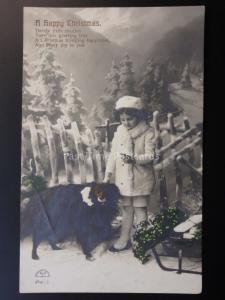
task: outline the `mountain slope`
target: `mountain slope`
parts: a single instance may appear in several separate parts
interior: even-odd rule
[[[195,73],[201,72],[203,68],[204,30],[204,20],[201,16],[195,19],[195,20],[183,27],[176,28],[172,30],[165,34],[163,38],[157,42],[153,48],[149,52],[149,58],[152,57],[161,63],[169,62],[181,71],[186,63],[190,63],[191,71]]]

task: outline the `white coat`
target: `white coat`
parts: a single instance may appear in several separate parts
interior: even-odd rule
[[[107,162],[106,173],[115,173],[115,183],[119,189],[122,196],[137,196],[150,195],[155,185],[155,175],[153,165],[153,161],[155,153],[155,145],[153,129],[151,128],[143,121],[139,123],[135,128],[128,130],[122,125],[120,125],[114,135],[111,151]],[[134,164],[125,164],[121,158],[121,153],[134,156],[136,163]]]

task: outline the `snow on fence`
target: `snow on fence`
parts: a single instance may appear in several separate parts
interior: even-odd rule
[[[35,166],[36,174],[44,177],[50,166],[50,176],[49,185],[55,185],[59,183],[59,174],[60,170],[59,163],[59,156],[63,154],[64,181],[68,183],[78,183],[73,174],[79,173],[80,184],[91,181],[102,182],[104,174],[107,156],[110,150],[110,130],[117,127],[120,123],[111,123],[107,120],[105,124],[97,126],[93,134],[88,128],[84,133],[80,133],[76,122],[72,122],[70,126],[65,126],[63,121],[59,119],[56,125],[51,124],[47,117],[43,117],[41,122],[35,123],[32,115],[28,115],[26,122],[23,124],[22,135],[22,175],[26,174],[27,170],[27,162],[32,158]],[[154,129],[157,148],[158,158],[154,163],[154,167],[159,181],[161,209],[168,207],[168,199],[165,169],[168,165],[173,165],[176,179],[176,203],[182,202],[183,177],[181,164],[185,165],[188,169],[193,186],[195,186],[198,178],[202,173],[202,165],[196,168],[196,159],[194,150],[197,146],[202,151],[201,147],[202,143],[202,129],[198,126],[191,128],[187,117],[183,117],[181,123],[177,124],[172,113],[167,114],[167,122],[161,123],[159,114],[157,111],[153,113],[153,120],[149,123]],[[41,145],[41,139],[47,146],[48,150],[47,154],[48,158],[48,164],[45,164],[42,157]],[[102,142],[102,129],[105,134],[104,142]],[[76,159],[76,165],[73,163]]]
[[[26,123],[23,124],[22,135],[22,175],[28,172],[27,162],[32,158],[34,162],[36,175],[45,176],[48,170],[48,164],[45,164],[41,154],[41,139],[44,139],[48,147],[48,153],[51,173],[50,176],[50,185],[58,184],[59,180],[59,174],[60,170],[59,165],[59,159],[61,154],[63,154],[65,177],[65,182],[71,183],[75,182],[74,176],[74,172],[79,171],[80,182],[83,183],[90,181],[96,181],[100,182],[103,180],[104,172],[104,154],[99,132],[96,130],[93,135],[90,130],[86,130],[85,135],[80,133],[76,122],[72,122],[70,128],[66,128],[62,120],[60,118],[56,125],[51,124],[46,115],[43,117],[41,122],[35,123],[32,115],[28,115]],[[74,160],[77,161],[78,170],[75,170]],[[55,145],[58,140],[59,144]]]

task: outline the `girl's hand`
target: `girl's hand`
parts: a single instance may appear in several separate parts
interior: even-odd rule
[[[124,163],[129,164],[135,164],[135,159],[129,155],[125,154],[119,154],[121,155],[121,159],[122,159]]]

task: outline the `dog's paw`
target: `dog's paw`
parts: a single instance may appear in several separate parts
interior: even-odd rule
[[[32,259],[35,260],[39,260],[39,256],[36,254],[32,254]]]
[[[93,261],[96,260],[94,256],[90,255],[86,255],[86,259],[89,261]]]
[[[56,250],[62,250],[64,249],[56,245],[51,249]]]

